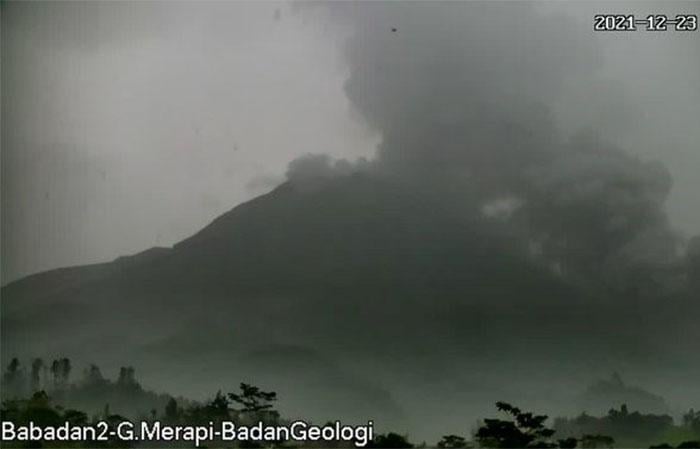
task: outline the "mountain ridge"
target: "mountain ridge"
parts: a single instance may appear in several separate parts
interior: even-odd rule
[[[359,404],[346,400],[354,387],[360,397],[370,397],[377,385],[386,385],[387,403],[378,408],[397,415],[386,420],[416,424],[426,416],[398,416],[428,394],[440,398],[432,413],[437,421],[450,415],[449,408],[482,410],[497,397],[510,397],[537,405],[535,392],[555,389],[566,397],[574,384],[587,382],[594,373],[622,365],[630,371],[645,369],[649,356],[662,357],[660,338],[670,338],[657,325],[678,310],[659,311],[656,304],[618,302],[594,295],[531,257],[524,245],[489,218],[476,214],[476,204],[456,204],[437,189],[410,190],[397,181],[362,174],[284,184],[273,191],[231,209],[188,238],[170,248],[154,248],[104,264],[59,270],[29,277],[2,288],[3,359],[16,355],[52,357],[66,354],[77,360],[107,366],[127,362],[139,367],[146,381],[171,389],[191,388],[186,394],[215,391],[228,378],[265,379],[265,385],[279,385],[297,409],[318,417],[358,416]],[[309,363],[286,366],[299,353],[314,354]],[[327,403],[313,402],[322,384]],[[521,373],[517,382],[509,380],[511,372]],[[324,359],[338,368],[329,371]],[[304,382],[322,375],[323,381]]]

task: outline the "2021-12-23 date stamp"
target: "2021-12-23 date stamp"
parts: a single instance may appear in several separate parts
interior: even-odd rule
[[[678,14],[674,15],[658,14],[651,14],[644,16],[637,16],[633,14],[596,14],[593,18],[593,27],[594,31],[610,32],[649,31],[660,32],[664,31],[693,32],[698,30],[698,17],[694,14]]]

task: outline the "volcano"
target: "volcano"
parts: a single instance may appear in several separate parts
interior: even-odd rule
[[[322,419],[341,416],[364,421],[369,417],[400,426],[429,414],[435,420],[460,420],[449,407],[487,407],[494,397],[515,396],[527,401],[548,400],[521,385],[555,385],[539,373],[558,371],[565,385],[588,376],[595,365],[607,370],[610,359],[640,365],[654,348],[653,321],[642,305],[636,311],[594,293],[535,260],[524,245],[469,203],[458,207],[435,192],[406,189],[400,182],[359,173],[301,183],[289,182],[222,215],[196,234],[170,248],[155,248],[108,263],[59,269],[27,277],[2,288],[3,358],[69,355],[76,360],[110,366],[126,363],[138,366],[146,381],[168,390],[203,395],[244,379],[279,389],[290,415]],[[425,401],[425,395],[438,399],[439,405],[416,414],[413,403]],[[516,383],[504,381],[517,371],[526,378]]]

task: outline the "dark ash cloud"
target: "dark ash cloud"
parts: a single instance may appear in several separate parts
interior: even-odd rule
[[[332,4],[320,11],[350,30],[350,36],[340,44],[350,72],[344,88],[356,111],[383,136],[373,162],[356,166],[344,161],[335,163],[322,156],[300,159],[290,164],[288,177],[327,177],[353,170],[363,170],[400,180],[413,190],[435,190],[455,207],[478,211],[504,199],[518,205],[508,219],[511,226],[555,271],[616,291],[635,291],[655,294],[672,286],[666,272],[675,270],[681,241],[666,217],[665,203],[673,183],[668,171],[660,162],[641,159],[600,138],[596,130],[584,126],[572,136],[563,134],[551,108],[568,95],[567,86],[571,79],[592,78],[603,63],[601,43],[589,36],[590,30],[568,16],[541,12],[529,3],[466,3],[427,4]],[[319,14],[317,7],[306,6],[306,14]]]

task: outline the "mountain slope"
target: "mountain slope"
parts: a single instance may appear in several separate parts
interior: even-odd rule
[[[542,400],[527,384],[551,389],[557,375],[564,386],[590,375],[580,367],[609,363],[642,364],[657,343],[648,331],[655,325],[642,308],[630,315],[628,307],[588,293],[534,260],[517,240],[475,211],[479,209],[467,203],[458,208],[433,192],[408,190],[398,184],[364,175],[353,175],[301,184],[286,183],[268,194],[234,208],[191,237],[170,248],[153,249],[106,264],[57,270],[14,282],[2,289],[2,357],[67,354],[78,360],[108,367],[127,363],[137,365],[144,378],[163,389],[198,395],[224,388],[243,378],[279,386],[298,410],[308,407],[309,416],[332,418],[331,408],[340,416],[358,416],[358,404],[347,400],[350,391],[385,402],[369,407],[389,422],[400,423],[407,404],[441,397],[430,413],[434,420],[457,419],[448,407],[484,407],[495,398],[516,397],[532,401]],[[289,364],[298,354],[313,354],[308,363]],[[524,379],[511,383],[515,367]],[[323,381],[303,382],[321,376]]]

